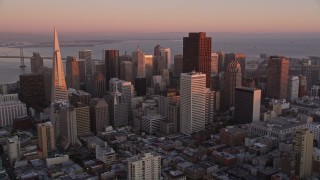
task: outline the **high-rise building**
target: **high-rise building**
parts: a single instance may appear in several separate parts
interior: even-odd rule
[[[93,69],[93,74],[101,73],[105,76],[106,75],[106,71],[105,64],[103,61],[93,61],[92,67]]]
[[[170,69],[171,67],[171,49],[169,48],[161,48],[160,53],[160,57],[162,57],[165,63],[165,67],[166,69]]]
[[[80,82],[79,67],[77,59],[74,57],[67,56],[66,67],[66,80],[67,86],[68,88],[72,88],[78,90],[80,89]]]
[[[103,98],[103,97],[106,93],[106,85],[107,83],[103,74],[102,73],[98,73],[93,76],[88,78],[87,86],[86,89],[88,90],[85,90],[91,94],[93,98]]]
[[[134,87],[131,83],[126,81],[120,80],[117,78],[112,78],[109,83],[110,88],[110,92],[116,92],[116,87],[118,91],[123,94],[123,96],[124,102],[128,104],[128,118],[130,124],[132,121],[132,115],[131,100],[134,96]]]
[[[288,84],[288,101],[291,102],[298,98],[299,90],[299,77],[297,76],[290,76]]]
[[[241,67],[241,69],[243,77],[245,77],[245,69],[246,55],[242,53],[228,53],[230,54],[225,54],[224,60],[225,72],[227,68],[229,63],[231,63],[231,62],[236,60],[237,61],[238,61]]]
[[[155,57],[159,57],[160,56],[161,46],[160,45],[156,45],[154,48],[154,55]]]
[[[161,157],[159,154],[153,153],[146,153],[141,155],[132,157],[127,159],[128,161],[127,169],[128,175],[127,179],[130,180],[156,180],[160,180],[161,178]]]
[[[44,79],[44,86],[45,96],[47,101],[51,102],[52,88],[53,83],[52,82],[52,77],[53,71],[52,73],[52,68],[49,68],[45,66],[42,66],[39,71],[39,73],[41,73],[43,75]]]
[[[24,74],[20,75],[20,96],[22,101],[26,104],[28,108],[31,107],[38,111],[40,111],[45,107],[46,107],[45,87],[44,76],[41,74]]]
[[[79,60],[80,60],[84,61],[85,65],[85,77],[89,77],[93,75],[92,68],[92,57],[91,52],[92,54],[91,50],[83,50],[79,51]]]
[[[234,106],[235,89],[236,87],[240,87],[242,84],[242,70],[239,62],[237,61],[232,61],[232,62],[228,64],[225,75],[226,77],[224,93],[226,102],[228,107],[230,107]]]
[[[235,118],[237,123],[241,124],[245,124],[254,122],[258,122],[260,119],[260,114],[261,94],[261,90],[259,89],[244,87],[236,87],[235,90]]]
[[[174,73],[175,75],[180,77],[180,75],[183,71],[183,55],[175,55],[174,58]]]
[[[109,110],[107,102],[103,99],[95,98],[90,102],[90,113],[91,121],[90,123],[91,131],[97,134],[99,132],[103,132],[108,125],[109,127]]]
[[[55,101],[59,101],[68,100],[68,95],[64,72],[63,67],[62,59],[59,44],[58,37],[56,29],[54,31],[54,49],[52,77],[52,81],[51,102],[54,103]]]
[[[168,113],[167,117],[168,121],[173,122],[174,128],[174,132],[180,132],[180,96],[175,96],[171,98],[170,97],[170,101],[168,107]]]
[[[160,92],[165,90],[166,88],[166,83],[162,76],[158,75],[152,77],[151,86],[152,87],[155,94],[160,94]]]
[[[48,122],[37,124],[37,131],[39,143],[39,158],[42,159],[46,159],[50,153],[54,152],[56,149],[55,137],[54,132],[54,128],[53,124],[49,121]]]
[[[275,56],[271,56],[269,60],[268,59],[267,76],[267,96],[268,98],[281,99],[287,99],[288,78],[289,68],[289,60],[283,57]]]
[[[105,78],[107,83],[109,82],[111,78],[119,77],[120,73],[120,67],[119,54],[119,50],[105,50],[105,62],[106,72],[106,76]],[[108,86],[108,83],[107,86],[107,90],[110,90]]]
[[[135,81],[135,85],[136,95],[139,96],[145,96],[146,94],[146,88],[147,90],[146,82],[146,78],[136,78]]]
[[[225,53],[221,51],[216,53],[218,54],[218,71],[219,73],[223,71],[225,71]]]
[[[77,120],[76,109],[71,105],[67,102],[63,102],[59,104],[59,110],[60,116],[59,114],[60,121],[61,135],[60,133],[61,139],[60,137],[61,141],[59,144],[65,149],[67,149],[69,146],[77,144],[81,145],[81,144],[78,138],[77,132]]]
[[[145,55],[139,48],[138,50],[133,52],[132,55],[133,62],[137,64],[135,65],[137,69],[137,71],[136,76],[133,77],[138,78],[145,78]]]
[[[85,63],[87,62],[83,59],[78,59],[79,75],[79,80],[81,85],[85,84],[86,80],[86,68]]]
[[[299,88],[298,97],[303,97],[308,95],[307,90],[307,80],[306,76],[301,76],[303,75],[299,76]]]
[[[25,104],[20,101],[7,101],[3,102],[0,102],[0,127],[3,127],[10,126],[13,124],[13,120],[17,117],[25,115],[27,115],[27,109],[26,104]]]
[[[120,93],[118,89],[118,85],[117,83],[114,87],[114,91],[111,92],[111,93],[106,96],[106,99],[108,103],[109,111],[109,117],[110,125],[112,125],[114,127],[119,127],[128,125],[129,114],[128,111],[128,104],[125,100],[123,93]]]
[[[211,37],[206,37],[206,33],[204,32],[201,32],[197,33],[189,33],[189,37],[184,37],[183,40],[183,72],[186,73],[193,71],[201,72],[205,74],[206,74],[206,87],[210,88],[211,66],[211,45],[212,47],[211,40],[212,42]]]
[[[213,119],[214,119],[216,102],[215,100],[216,96],[215,97],[215,92],[210,90],[210,88],[206,88],[205,93],[205,124],[209,124],[213,123]]]
[[[151,87],[151,82],[153,74],[153,55],[145,55],[145,63],[146,79],[146,83],[147,87]]]
[[[320,75],[319,71],[320,69],[318,65],[304,65],[302,68],[302,72],[305,77],[306,75],[307,85],[307,89],[309,92],[311,88],[315,85],[319,85],[319,75]]]
[[[79,102],[74,105],[74,106],[76,113],[77,135],[81,137],[83,136],[87,136],[91,134],[90,127],[90,110],[89,106],[80,102]]]
[[[181,89],[180,90],[180,132],[187,135],[191,135],[192,133],[200,131],[205,129],[205,95],[206,79],[206,75],[201,73],[192,72],[190,73],[181,73],[180,85]]]
[[[133,70],[132,62],[130,61],[122,61],[120,64],[120,79],[122,79],[126,81],[131,82],[133,81],[132,76],[132,68]]]
[[[218,75],[218,74],[219,62],[218,64],[219,57],[218,53],[211,53],[211,74]]]
[[[300,176],[298,177],[301,179],[305,179],[309,178],[312,174],[312,163],[313,143],[314,137],[313,132],[307,129],[299,129],[301,130],[297,130],[294,134],[293,141],[293,149],[296,156],[296,174]]]
[[[43,59],[40,55],[39,53],[33,53],[33,55],[30,59],[31,71],[31,73],[39,73],[39,68],[40,70],[41,66],[43,66]]]

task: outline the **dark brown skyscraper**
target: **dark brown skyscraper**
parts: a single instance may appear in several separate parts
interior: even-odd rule
[[[24,75],[20,75],[20,90],[21,100],[26,103],[27,107],[32,107],[38,111],[42,110],[43,107],[45,107],[45,100],[46,102],[45,94],[45,90],[44,75],[40,74],[22,74]]]
[[[271,56],[268,62],[267,75],[267,97],[269,98],[282,99],[287,99],[288,78],[289,68],[289,60],[283,57],[275,56]]]
[[[154,55],[155,57],[159,57],[160,56],[161,46],[160,45],[156,45],[154,48]]]
[[[206,37],[206,33],[204,32],[200,32],[198,33],[189,33],[189,37],[184,37],[183,40],[183,72],[186,73],[193,71],[200,72],[206,74],[206,87],[210,88],[211,78],[210,79],[211,71],[211,41],[212,43],[211,37]]]
[[[106,79],[107,90],[109,90],[109,83],[108,83],[111,78],[118,77],[119,79],[120,69],[119,54],[119,50],[105,50],[105,60],[106,72],[106,76],[105,81]]]
[[[79,69],[78,62],[75,57],[68,56],[67,58],[66,65],[66,80],[67,86],[68,88],[72,88],[78,90],[80,89],[80,84]]]

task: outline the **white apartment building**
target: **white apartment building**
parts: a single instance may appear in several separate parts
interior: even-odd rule
[[[161,157],[159,154],[155,153],[146,153],[141,155],[128,158],[128,165],[127,170],[128,176],[128,180],[160,180],[161,178],[160,173],[161,175]]]

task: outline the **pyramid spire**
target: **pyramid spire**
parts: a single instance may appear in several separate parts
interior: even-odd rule
[[[68,95],[64,72],[63,67],[60,49],[57,32],[56,28],[54,28],[54,52],[53,56],[52,81],[51,101],[52,102],[66,100],[68,100]]]
[[[60,49],[58,37],[56,28],[54,28],[54,51],[59,50],[60,52]]]

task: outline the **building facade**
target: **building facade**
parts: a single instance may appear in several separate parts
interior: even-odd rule
[[[201,73],[192,72],[190,73],[181,73],[180,85],[181,89],[180,94],[180,132],[187,135],[191,135],[192,133],[200,131],[205,129],[205,95],[206,79],[206,75]]]
[[[258,122],[260,119],[260,114],[261,94],[261,90],[259,89],[243,87],[237,87],[235,90],[235,118],[238,124],[245,124],[254,122]]]
[[[211,37],[206,37],[206,33],[202,32],[198,32],[200,33],[189,33],[189,37],[184,37],[183,40],[183,71],[184,73],[188,73],[192,71],[201,72],[205,74],[206,76],[206,87],[210,88],[211,66],[211,50],[212,42]]]
[[[269,60],[268,59],[267,76],[267,96],[268,98],[281,99],[287,99],[288,85],[289,62],[289,60],[283,57],[275,56],[271,56]]]

